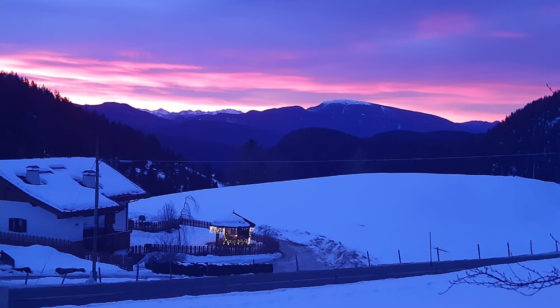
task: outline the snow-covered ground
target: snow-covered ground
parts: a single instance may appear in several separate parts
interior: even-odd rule
[[[194,196],[199,206],[198,211],[191,211],[196,219],[212,221],[233,210],[260,225],[267,225],[279,232],[282,238],[314,247],[325,262],[335,265],[352,265],[351,260],[365,264],[365,252],[369,252],[375,263],[397,263],[397,250],[400,249],[403,262],[425,261],[429,259],[429,232],[432,232],[433,245],[448,250],[441,255],[444,260],[477,258],[477,244],[480,244],[482,257],[506,256],[508,241],[514,255],[529,253],[529,240],[533,241],[534,252],[547,252],[554,249],[554,243],[549,236],[550,232],[560,237],[560,205],[560,185],[553,183],[516,177],[430,174],[358,174],[202,190],[154,197],[131,203],[129,215],[134,218],[144,214],[149,219],[156,219],[163,204],[170,202],[180,211],[187,195]]]
[[[56,268],[84,268],[87,275],[91,270],[91,261],[79,258],[70,254],[60,252],[52,247],[36,245],[26,247],[20,246],[15,246],[0,244],[0,250],[5,252],[15,260],[15,267],[28,267],[32,270],[32,275],[58,275],[55,271]],[[98,263],[98,267],[100,267],[103,275],[113,275],[126,273],[128,272],[114,265],[102,263]],[[79,271],[78,273],[69,274],[69,276],[76,275],[85,275]],[[0,272],[0,277],[9,274],[4,272]],[[25,275],[20,273],[14,273],[16,276]]]
[[[448,281],[456,277],[456,273],[447,274],[372,281],[349,284],[252,292],[237,292],[224,294],[197,296],[188,296],[139,301],[123,301],[119,302],[85,305],[89,307],[108,308],[116,307],[123,308],[132,307],[136,308],[145,307],[155,308],[160,307],[214,307],[221,306],[249,308],[256,307],[446,307],[476,307],[480,308],[509,307],[548,307],[557,303],[560,298],[559,286],[545,289],[533,296],[524,296],[515,292],[478,286],[462,285],[456,286],[446,293],[442,294],[449,286]],[[523,263],[538,270],[550,270],[551,266],[560,264],[556,259]],[[510,268],[521,273],[516,265],[501,265],[493,268],[508,272]]]
[[[64,268],[84,268],[86,272],[79,272],[68,274],[64,284],[86,284],[91,271],[91,261],[79,258],[70,254],[60,252],[53,248],[45,246],[36,245],[25,247],[0,244],[0,250],[4,251],[15,260],[15,267],[29,267],[32,272],[27,286],[60,284],[62,276],[56,273],[55,269],[59,267]],[[245,255],[235,256],[216,256],[212,255],[204,256],[179,255],[184,258],[183,263],[204,263],[220,265],[229,264],[269,263],[281,257],[280,253],[272,254]],[[126,271],[114,265],[102,263],[96,263],[101,270],[103,283],[111,283],[136,280],[136,271]],[[0,285],[23,286],[26,273],[12,270],[11,266],[0,265]],[[139,280],[168,279],[169,275],[165,274],[156,274],[146,268],[143,260],[140,264]]]
[[[164,231],[155,233],[145,232],[137,230],[132,231],[131,236],[131,245],[158,244],[172,244],[177,245],[179,240],[179,231],[174,229],[173,231],[169,233]],[[208,228],[201,228],[189,226],[181,226],[180,236],[182,245],[205,245],[210,242],[215,242],[215,234],[210,232]]]

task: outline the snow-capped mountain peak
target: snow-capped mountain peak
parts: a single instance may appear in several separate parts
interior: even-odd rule
[[[374,106],[375,104],[363,101],[352,100],[342,99],[338,99],[336,100],[332,100],[324,101],[320,104],[316,106],[308,108],[307,110],[312,111],[318,111],[328,107],[335,106]]]
[[[159,117],[168,119],[172,119],[180,117],[187,117],[205,115],[228,114],[240,114],[243,112],[233,109],[225,109],[214,111],[189,110],[177,112],[170,112],[161,108],[157,110],[149,110],[143,109],[143,110]]]

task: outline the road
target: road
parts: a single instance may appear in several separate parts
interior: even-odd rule
[[[136,300],[175,297],[186,295],[198,295],[224,293],[240,291],[254,291],[301,287],[318,286],[330,284],[338,284],[381,279],[406,277],[454,272],[477,267],[526,261],[559,258],[559,253],[544,254],[482,259],[434,262],[379,265],[363,268],[307,271],[264,274],[182,279],[89,285],[54,286],[26,288],[0,288],[0,308],[11,307],[40,307],[73,304],[79,305],[97,302],[108,302],[124,300]]]

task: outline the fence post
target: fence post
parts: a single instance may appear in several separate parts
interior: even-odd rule
[[[369,250],[368,252],[367,250],[368,267],[371,267],[370,260]]]
[[[400,249],[398,251],[399,264],[402,264],[401,256]]]
[[[532,240],[530,240],[530,254],[533,255],[533,249]]]
[[[429,232],[429,242],[430,258],[430,266],[432,263],[432,239],[431,232]]]
[[[139,278],[139,264],[137,264],[137,266],[136,270],[137,268],[136,273],[136,282],[138,282]]]
[[[509,257],[511,257],[511,253],[510,246],[509,242],[507,242],[508,256]]]
[[[99,283],[102,283],[101,272],[101,270],[99,266],[98,269],[98,273]]]
[[[478,258],[480,261],[481,257],[480,246],[481,245],[477,244],[478,254]]]

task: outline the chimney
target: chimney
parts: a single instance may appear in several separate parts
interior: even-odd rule
[[[40,185],[41,184],[39,172],[40,170],[39,166],[36,165],[26,166],[26,181],[30,184],[36,185]]]
[[[85,187],[94,188],[95,188],[95,184],[96,172],[93,170],[87,170],[83,171],[83,178],[82,183]]]

